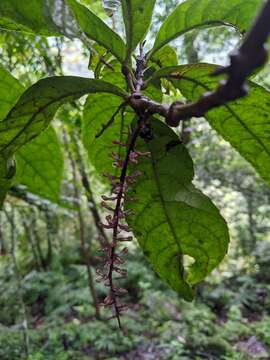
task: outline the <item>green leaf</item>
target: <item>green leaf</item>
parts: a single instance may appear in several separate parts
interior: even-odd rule
[[[152,17],[153,9],[155,5],[155,0],[121,0],[122,5],[123,17],[125,25],[126,36],[127,40],[127,57],[129,57],[133,51],[137,46],[144,38],[150,25]]]
[[[99,137],[97,137],[98,135],[111,118],[114,112],[117,110],[121,103],[121,99],[115,96],[111,96],[107,98],[102,94],[92,94],[88,96],[84,109],[84,113],[82,125],[82,137],[83,143],[88,152],[88,155],[91,162],[95,167],[99,174],[101,174],[106,171],[110,172],[113,170],[112,165],[112,159],[110,155],[113,150],[115,150],[115,146],[111,142],[118,139],[120,135],[119,122],[119,115],[111,126]]]
[[[158,102],[162,102],[163,96],[162,88],[160,79],[156,79],[155,81],[149,82],[151,81],[148,82],[146,87],[142,90],[142,94],[149,98]],[[153,67],[149,67],[144,73],[145,80],[147,81],[147,79],[152,78],[152,76],[155,72],[155,68],[152,66]]]
[[[206,114],[206,118],[212,127],[240,153],[245,159],[251,163],[261,177],[270,185],[270,93],[262,87],[249,80],[249,93],[246,97],[230,103],[227,105],[210,111]],[[187,99],[192,101],[197,99],[203,94],[208,91],[216,88],[220,79],[218,79],[209,75],[217,66],[209,64],[196,64],[194,65],[185,65],[161,70],[155,74],[155,77],[163,76],[168,77],[172,74],[181,78],[178,80],[173,80],[174,85],[178,88]]]
[[[176,66],[178,63],[177,53],[176,52],[171,46],[167,45],[168,46],[165,46],[156,52],[152,58],[152,60],[156,63],[161,67]]]
[[[126,204],[126,207],[133,210],[134,214],[127,219],[141,247],[154,269],[169,286],[180,294],[187,300],[193,300],[193,285],[204,279],[221,261],[227,252],[229,240],[227,225],[218,210],[208,198],[195,188],[192,182],[194,176],[192,160],[185,147],[181,144],[176,134],[167,126],[161,122],[153,119],[152,121],[153,139],[147,142],[140,139],[136,147],[137,150],[150,152],[151,158],[143,157],[135,168],[143,173],[131,189],[128,194],[138,200]],[[182,260],[183,254],[191,257],[196,261],[190,266],[185,269]]]
[[[133,110],[128,112],[123,108],[119,109],[120,105],[123,103],[123,99],[113,95],[109,97],[103,94],[90,94],[87,99],[84,109],[82,125],[82,141],[88,153],[89,160],[96,169],[99,175],[106,173],[118,174],[119,170],[113,167],[112,152],[117,152],[121,157],[124,153],[125,149],[121,146],[117,146],[112,142],[118,140],[123,141],[127,138],[127,134],[122,133],[128,131],[128,126],[131,122],[134,116]],[[101,72],[102,80],[109,82],[123,89],[126,88],[126,83],[122,73],[120,71],[120,65],[115,60],[109,63],[113,66],[115,72],[105,66]],[[113,121],[107,128],[107,125],[118,110]],[[106,126],[106,130],[101,133],[101,130]],[[102,178],[107,184],[107,179],[103,177]]]
[[[117,87],[113,85],[100,80],[66,76],[67,77],[53,77],[41,80],[26,90],[4,120],[0,122],[0,183],[1,187],[0,196],[0,206],[1,206],[6,192],[11,184],[11,179],[15,173],[12,159],[15,152],[21,148],[25,144],[41,133],[49,124],[59,107],[66,102],[72,101],[88,93],[106,92],[116,94],[121,97],[126,95],[123,91]]]
[[[121,62],[123,62],[125,55],[125,45],[120,36],[117,34],[98,17],[84,6],[80,4],[73,0],[66,0],[72,10],[75,17],[82,30],[89,39],[94,40],[108,50]]]
[[[50,2],[43,0],[29,0],[25,1],[15,0],[0,0],[0,28],[11,30],[20,31],[42,35],[49,36],[58,35],[59,37],[60,33],[59,30],[53,20],[49,5]]]
[[[88,68],[93,71],[95,75],[97,74],[97,68],[100,69],[100,67],[104,64],[100,63],[100,61],[101,57],[106,60],[107,58],[111,56],[106,49],[102,46],[96,43],[92,45],[90,55],[89,61]],[[97,78],[96,76],[94,77]]]
[[[24,90],[24,87],[20,84],[18,80],[13,77],[10,73],[1,66],[0,67],[0,122],[3,120],[11,108],[13,107]],[[0,153],[0,209],[1,207],[7,192],[11,185],[13,176],[14,176],[16,168],[15,162],[12,156],[8,157],[2,156]]]
[[[0,121],[4,119],[8,113],[11,108],[15,105],[18,99],[24,90],[24,88],[17,79],[16,79],[6,70],[0,64],[0,117]]]
[[[65,35],[69,37],[78,37],[85,41],[85,35],[90,39],[97,42],[111,52],[119,61],[123,61],[125,57],[125,45],[120,36],[112,30],[97,16],[87,8],[74,0],[29,0],[25,1],[13,0],[1,0],[0,5],[0,28],[25,32],[35,34],[49,36],[58,36]]]
[[[55,113],[62,104],[75,100],[88,93],[92,93],[105,92],[115,94],[121,97],[126,95],[123,91],[117,87],[113,85],[100,80],[69,76],[59,76],[42,79],[25,91],[13,109],[9,113],[5,120],[0,123],[0,153],[8,154],[12,154],[23,145],[36,136],[48,126]]]
[[[226,25],[234,27],[243,33],[248,29],[258,10],[262,4],[262,0],[254,0],[250,1],[242,0],[187,0],[177,6],[173,12],[169,16],[162,25],[157,35],[151,55],[168,43],[183,34],[193,29]]]
[[[122,111],[120,109],[113,122],[100,136],[96,137],[111,119],[113,115],[118,109],[122,101],[117,97],[113,95],[107,97],[103,94],[90,94],[88,97],[85,105],[82,126],[82,137],[83,143],[88,153],[89,159],[96,169],[99,174],[108,173],[116,174],[119,171],[113,167],[112,152],[116,152],[121,156],[124,152],[123,147],[113,144],[113,141],[124,141],[126,139],[127,135],[123,133],[131,122],[133,113],[125,113],[124,118],[122,115]]]
[[[29,191],[42,197],[58,203],[62,178],[64,162],[60,144],[55,131],[51,125],[47,130],[43,132],[37,137],[21,148],[16,155],[16,175],[14,181],[15,184],[21,184],[27,186]]]
[[[113,60],[108,63],[113,67],[113,71],[105,65],[103,67],[100,73],[100,77],[102,80],[115,85],[120,88],[124,91],[126,90],[127,86],[126,80],[121,71],[121,66],[117,60]]]

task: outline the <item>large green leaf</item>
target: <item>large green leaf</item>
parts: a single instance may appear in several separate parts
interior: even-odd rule
[[[133,209],[134,214],[127,219],[141,247],[155,270],[165,282],[187,300],[191,300],[193,296],[192,285],[199,282],[217,266],[224,257],[227,251],[229,240],[227,225],[217,209],[209,199],[193,186],[192,181],[194,175],[192,161],[185,147],[179,143],[177,135],[168,127],[158,120],[152,120],[153,139],[146,142],[140,139],[136,149],[150,152],[151,158],[142,158],[135,168],[143,173],[129,192],[132,197],[136,197],[136,201],[127,204],[127,208]],[[192,257],[195,261],[191,266],[184,268],[182,260],[183,254]]]
[[[127,56],[129,56],[146,34],[151,22],[152,15],[154,6],[156,0],[121,0],[122,5],[123,17],[125,25],[126,36],[127,40]]]
[[[117,152],[121,157],[124,153],[124,148],[120,146],[116,146],[113,142],[118,140],[123,141],[127,138],[127,134],[123,134],[128,130],[128,125],[131,123],[132,119],[131,113],[128,113],[119,108],[123,100],[116,96],[112,95],[108,97],[104,94],[90,94],[87,99],[84,109],[82,127],[82,137],[84,145],[88,153],[89,159],[96,169],[99,174],[108,173],[117,174],[119,169],[113,168],[112,152]],[[114,68],[114,72],[106,67],[105,66],[101,72],[102,80],[109,82],[123,89],[126,87],[126,83],[122,73],[120,71],[120,65],[115,60],[110,63]],[[120,110],[112,122],[101,135],[101,131],[108,123],[117,110]]]
[[[115,86],[100,80],[69,76],[60,76],[42,79],[25,91],[14,108],[10,111],[5,120],[0,123],[0,153],[11,154],[46,128],[52,119],[56,111],[63,103],[75,100],[88,93],[94,93],[103,92],[115,94],[119,96],[126,96],[122,90]]]
[[[210,0],[187,0],[177,6],[173,12],[169,16],[162,25],[157,35],[151,54],[152,54],[168,43],[186,32],[196,28],[201,28],[225,25],[234,27],[242,33],[246,31],[249,27],[260,6],[262,5],[262,0]]]
[[[23,93],[24,89],[17,79],[16,79],[6,70],[0,65],[0,122],[3,120],[9,111],[15,104],[22,93]],[[0,208],[6,194],[10,187],[12,182],[12,179],[15,173],[15,162],[12,156],[8,157],[2,156],[0,153]]]
[[[24,90],[23,86],[21,85],[17,79],[16,79],[7,71],[0,65],[0,121],[4,119],[12,107],[13,107]]]
[[[84,34],[90,39],[97,42],[111,52],[118,60],[123,61],[125,56],[125,44],[119,36],[97,16],[87,8],[74,0],[29,0],[25,1],[15,0],[0,0],[0,28],[11,30],[21,31],[40,35],[51,36],[56,36],[65,35],[69,37],[79,37],[83,40]]]
[[[47,130],[43,132],[37,137],[22,147],[16,154],[16,175],[14,181],[14,183],[24,184],[30,192],[53,201],[58,202],[59,198],[61,184],[63,171],[63,156],[58,138],[54,129],[50,126]]]
[[[32,33],[49,36],[56,35],[60,35],[59,30],[52,18],[49,4],[53,4],[54,0],[44,1],[46,0],[0,0],[0,28],[11,30],[21,31],[25,32]]]
[[[40,134],[49,124],[58,108],[64,103],[74,100],[88,93],[105,92],[115,94],[121,97],[126,95],[123,91],[117,87],[104,81],[70,76],[64,77],[53,77],[41,80],[25,91],[16,104],[3,121],[0,122],[0,162],[1,174],[0,178],[1,184],[0,204],[3,202],[5,191],[9,188],[12,176],[10,174],[14,175],[12,158],[14,153],[29,141]]]
[[[88,152],[89,159],[101,175],[104,172],[113,172],[112,163],[111,152],[116,150],[116,146],[112,144],[112,140],[118,140],[120,136],[119,115],[116,118],[114,122],[101,136],[97,137],[102,129],[106,125],[120,105],[122,100],[115,96],[106,97],[102,94],[92,94],[88,96],[84,109],[84,113],[82,125],[82,135],[83,143]]]
[[[120,36],[113,31],[98,17],[93,13],[85,7],[73,0],[67,0],[68,3],[82,30],[90,39],[94,40],[108,50],[121,62],[124,60],[125,54],[125,45]]]
[[[118,169],[114,168],[113,165],[112,152],[118,153],[121,157],[125,150],[123,147],[113,144],[113,141],[120,141],[125,142],[127,136],[124,132],[128,131],[128,126],[131,122],[132,118],[132,113],[124,113],[123,115],[120,109],[113,122],[101,135],[97,137],[103,128],[109,121],[118,109],[121,103],[121,98],[112,95],[107,97],[103,94],[90,94],[87,99],[85,106],[82,127],[82,135],[83,143],[88,152],[89,158],[99,174],[107,173],[116,174]]]
[[[231,102],[227,105],[210,111],[206,114],[206,118],[212,127],[240,153],[244,158],[250,162],[262,178],[270,185],[270,93],[264,88],[250,81],[249,84],[249,95],[244,98]],[[175,86],[180,89],[184,96],[189,100],[196,100],[204,93],[217,87],[218,83],[218,79],[208,75],[217,67],[209,64],[198,64],[194,65],[187,65],[171,68],[164,69],[156,73],[156,77],[163,76],[168,77],[172,74],[181,78],[173,81]]]

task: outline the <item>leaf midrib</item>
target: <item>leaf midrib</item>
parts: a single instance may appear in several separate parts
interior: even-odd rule
[[[155,181],[157,186],[158,194],[158,195],[160,199],[162,208],[166,218],[167,223],[169,228],[178,247],[180,255],[183,255],[183,251],[182,251],[180,243],[177,236],[170,218],[166,207],[166,203],[161,190],[161,185],[158,176],[155,164],[155,160],[153,157],[153,153],[151,148],[148,143],[147,145],[148,149],[151,154],[151,162],[154,178]],[[179,265],[183,267],[183,264],[179,263]]]
[[[80,97],[87,93],[86,91],[80,91],[74,92],[66,93],[52,100],[45,105],[41,107],[33,114],[29,120],[22,128],[13,138],[10,142],[0,149],[0,152],[4,153],[6,149],[8,152],[8,149],[22,134],[25,131],[29,128],[37,116],[41,113],[47,108],[55,103],[56,103],[62,100],[71,96],[78,96]],[[7,116],[7,120],[2,121],[2,124],[7,122],[8,120],[9,115],[11,114],[12,110],[11,111]],[[103,92],[106,93],[106,91]]]
[[[41,113],[47,108],[55,103],[60,101],[67,97],[81,94],[85,94],[85,92],[81,91],[79,92],[73,92],[60,96],[55,99],[52,100],[45,105],[41,107],[35,112],[34,113],[29,120],[13,138],[11,141],[2,148],[1,147],[0,152],[5,152],[3,151],[8,150],[9,145],[10,146],[25,132],[34,121],[36,117],[37,116]],[[6,122],[8,121],[7,119]]]
[[[180,36],[181,36],[188,32],[198,28],[203,28],[206,26],[211,26],[216,27],[221,26],[225,26],[234,28],[236,31],[241,33],[238,28],[238,27],[229,22],[224,21],[220,20],[212,20],[210,21],[206,21],[202,23],[204,24],[195,25],[178,32],[176,35],[170,37],[160,43],[159,43],[157,47],[155,47],[155,43],[152,50],[150,50],[149,54],[149,58],[152,58],[155,53],[167,44],[174,40]]]

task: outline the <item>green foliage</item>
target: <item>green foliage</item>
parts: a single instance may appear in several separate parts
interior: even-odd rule
[[[157,63],[160,67],[175,66],[177,65],[178,61],[176,52],[171,46],[167,45],[162,48],[153,55],[152,60]]]
[[[1,66],[0,69],[1,82],[0,89],[1,98],[0,103],[0,121],[3,121],[7,115],[9,111],[16,103],[18,99],[23,92],[24,88],[12,75]],[[0,207],[3,202],[5,197],[5,196],[11,185],[13,176],[14,176],[16,167],[13,157],[7,157],[2,154],[0,156],[0,203]]]
[[[270,168],[268,167],[269,161],[270,149],[268,136],[264,136],[270,131],[270,126],[268,118],[269,114],[270,98],[269,92],[255,83],[250,81],[249,84],[250,91],[249,96],[208,112],[206,118],[214,129],[227,141],[247,160],[251,163],[262,178],[270,185]],[[179,79],[173,80],[174,85],[179,89],[188,100],[195,100],[207,91],[213,90],[217,86],[218,80],[210,76],[210,73],[217,67],[207,64],[190,65],[163,69],[157,72],[153,77],[169,77],[167,78],[179,77]]]
[[[125,47],[124,43],[118,34],[114,33],[102,20],[89,10],[84,7],[73,0],[68,0],[68,4],[69,4],[77,20],[80,27],[84,34],[88,36],[89,39],[97,41],[97,43],[101,45],[114,54],[119,61],[123,61],[124,59]]]
[[[163,23],[156,37],[155,43],[151,53],[152,54],[166,44],[187,32],[193,29],[200,28],[219,26],[223,25],[228,26],[233,26],[242,33],[246,32],[261,4],[261,0],[254,0],[246,5],[246,1],[242,0],[223,0],[218,2],[214,0],[187,0],[176,7],[175,9]]]
[[[58,140],[54,130],[51,128],[37,139],[24,146],[17,155],[16,160],[16,177],[15,181],[27,186],[30,191],[46,198],[56,201],[58,200],[62,178],[63,158]],[[13,107],[20,96],[24,91],[24,89],[17,80],[8,73],[5,69],[1,68],[2,82],[0,88],[2,94],[1,101],[2,101],[0,118],[5,119],[9,110]],[[54,158],[54,161],[52,162],[51,154]],[[8,186],[10,186],[10,181],[8,181]],[[7,187],[5,191],[9,188]]]
[[[51,200],[55,202],[59,201],[59,196],[63,173],[63,165],[64,161],[61,147],[55,131],[51,126],[46,131],[42,132],[40,136],[39,136],[22,147],[16,154],[16,175],[14,181],[15,185],[17,183],[25,185],[29,191],[40,196]]]
[[[6,360],[15,359],[13,360],[18,360],[22,359],[21,354],[22,354],[21,339],[22,339],[21,334],[15,331],[11,331],[7,328],[5,326],[1,326],[0,329],[0,353],[1,359]]]
[[[0,152],[6,155],[13,153],[26,143],[41,133],[49,124],[58,108],[66,102],[70,102],[88,93],[107,92],[121,96],[125,94],[117,87],[99,80],[65,76],[63,77],[53,77],[41,80],[28,89],[21,97],[15,107],[10,111],[8,115],[0,124],[0,132],[3,134],[0,143]]]
[[[153,138],[149,141],[139,141],[138,146],[139,151],[151,153],[151,159],[141,160],[137,168],[143,174],[130,192],[132,197],[136,196],[138,199],[135,204],[129,204],[128,207],[134,210],[135,215],[131,217],[129,222],[145,254],[149,259],[154,268],[167,283],[187,300],[192,300],[193,294],[189,284],[195,284],[199,282],[216,267],[226,254],[229,240],[227,226],[218,211],[208,198],[195,188],[192,182],[194,176],[192,161],[184,146],[180,144],[177,135],[165,125],[157,120],[152,120]],[[186,271],[181,256],[190,255],[196,261]]]
[[[0,177],[3,177],[3,184],[1,188],[0,204],[3,200],[6,192],[10,186],[11,180],[15,173],[12,169],[12,164],[10,165],[11,158],[16,151],[29,141],[39,135],[42,131],[46,129],[58,109],[63,103],[72,101],[82,96],[87,93],[95,92],[110,92],[122,97],[125,93],[115,86],[105,82],[93,79],[87,79],[76,77],[69,77],[53,77],[41,80],[37,83],[25,91],[17,103],[12,109],[4,120],[0,122],[0,132],[2,136],[0,140],[0,154],[3,159],[1,163],[3,170]],[[61,175],[61,166],[59,169]]]
[[[88,152],[90,161],[95,167],[99,174],[103,174],[105,172],[109,173],[113,172],[112,161],[110,154],[115,150],[114,140],[124,138],[123,131],[127,129],[127,118],[125,118],[125,123],[124,123],[122,111],[120,109],[111,126],[109,126],[107,130],[102,132],[114,114],[117,112],[122,101],[119,97],[113,95],[108,98],[105,94],[92,94],[88,96],[84,109],[84,114],[82,126],[82,137],[84,145]],[[124,150],[120,148],[120,150],[123,155]]]
[[[67,2],[70,7],[69,9],[64,0],[37,1],[19,2],[16,0],[10,1],[2,1],[0,7],[0,27],[5,29],[28,32],[36,34],[49,36],[56,35],[65,35],[69,37],[80,37],[82,32],[90,39],[96,41],[112,52],[120,61],[124,59],[125,46],[121,38],[108,27],[101,19],[88,9],[74,0],[68,0]]]
[[[270,191],[245,160],[249,161],[264,180],[269,183],[269,102],[267,87],[258,86],[259,76],[249,82],[250,93],[247,97],[206,113],[205,119],[189,119],[173,131],[167,126],[162,111],[150,116],[152,108],[136,107],[135,100],[154,101],[165,110],[174,100],[193,101],[217,86],[221,78],[209,76],[216,67],[209,64],[178,65],[184,59],[183,52],[193,50],[196,56],[185,55],[191,61],[208,54],[207,40],[213,47],[231,36],[228,26],[245,33],[259,5],[260,1],[212,0],[144,0],[46,0],[12,1],[0,0],[0,27],[10,31],[1,31],[0,42],[5,43],[1,55],[3,63],[19,81],[0,65],[0,204],[10,189],[0,216],[0,360],[86,360],[93,359],[236,360],[269,357],[270,342],[269,227],[268,223]],[[83,47],[84,56],[90,56],[89,67],[95,79],[65,76],[65,63],[72,45]],[[98,318],[94,292],[98,303],[109,301],[111,293],[129,291],[123,300],[129,306],[122,319],[123,335],[114,321],[108,321],[112,310],[105,306]],[[110,228],[115,219],[115,206],[120,208],[117,221],[126,231],[134,233],[142,251],[133,243],[121,243],[120,225],[105,233],[112,246],[104,246],[101,223]],[[95,281],[95,268],[106,272],[111,263],[116,271],[110,285],[107,277],[104,284]],[[227,25],[226,36],[216,41],[212,31],[205,30],[199,36],[199,29]],[[112,187],[105,195],[117,198],[116,206],[113,201],[101,202],[107,213],[96,202],[103,189],[108,190],[108,179]],[[169,46],[168,42],[191,30],[189,38],[185,36],[183,50]],[[214,204],[219,207],[229,223],[231,240],[230,256],[220,265],[228,250],[229,238],[227,225]],[[156,19],[163,19],[177,3],[177,7],[161,27],[155,40]],[[61,35],[79,38],[83,44],[62,39]],[[119,197],[119,182],[124,175],[123,197]],[[46,75],[62,75],[38,80]],[[138,128],[135,146],[131,145]],[[151,33],[146,33],[152,21]],[[86,266],[89,254],[90,268]],[[58,37],[46,39],[50,34]],[[148,260],[154,270],[150,272]],[[22,31],[19,35],[10,30]]]
[[[142,41],[145,36],[150,25],[154,6],[156,0],[150,0],[146,1],[142,0],[121,0],[123,13],[123,17],[125,24],[126,37],[127,45],[127,56],[130,56],[132,52],[136,48],[140,41]]]
[[[241,298],[239,304],[234,303],[234,298],[243,287],[244,283],[233,290],[234,282],[239,283],[241,274],[219,283],[219,288],[224,291],[231,291],[231,297],[226,301],[227,309],[222,315],[206,303],[213,283],[203,283],[203,294],[193,303],[187,303],[180,300],[175,293],[165,288],[153,272],[149,272],[140,255],[136,250],[129,255],[128,271],[130,275],[126,282],[125,286],[132,288],[135,294],[140,293],[140,307],[132,306],[124,318],[124,324],[130,331],[124,336],[116,330],[112,322],[94,320],[93,315],[93,307],[89,303],[89,294],[86,285],[86,274],[82,266],[68,265],[57,267],[47,272],[30,272],[23,279],[24,298],[31,321],[30,336],[30,349],[29,360],[77,359],[81,360],[102,358],[109,359],[134,358],[135,356],[168,359],[194,359],[198,358],[217,359],[232,359],[249,358],[238,347],[239,342],[244,341],[255,335],[258,341],[269,346],[269,314],[255,321],[250,321],[248,316],[243,316]],[[0,303],[1,307],[0,348],[1,360],[24,359],[22,352],[23,338],[20,325],[14,325],[19,309],[16,305],[17,291],[14,274],[7,272],[1,272],[1,294]],[[262,314],[263,307],[257,313]],[[257,281],[253,279],[253,287]]]
[[[269,347],[270,345],[270,317],[268,316],[263,319],[263,320],[256,323],[255,323],[253,327],[257,336]]]
[[[31,0],[26,2],[22,2],[15,0],[2,0],[0,6],[0,27],[10,30],[20,31],[43,35],[50,36],[55,35],[59,35],[59,30],[53,20],[49,5],[51,2],[40,0],[41,1]]]
[[[5,118],[9,111],[16,103],[18,99],[23,91],[23,88],[17,79],[16,79],[7,71],[1,66],[0,67],[0,76],[1,80],[0,91],[0,121],[1,121]]]

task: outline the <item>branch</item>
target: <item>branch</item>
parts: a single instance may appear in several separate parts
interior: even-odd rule
[[[205,93],[197,102],[185,103],[178,101],[168,105],[161,104],[154,101],[141,94],[140,90],[146,86],[141,80],[142,73],[138,74],[140,81],[129,78],[131,74],[126,66],[122,69],[124,74],[132,83],[132,88],[134,83],[137,85],[137,89],[133,88],[133,93],[126,100],[130,106],[134,109],[137,114],[146,112],[150,115],[158,114],[165,118],[168,125],[172,127],[177,127],[181,120],[186,120],[192,117],[200,117],[204,116],[206,112],[216,107],[222,106],[229,102],[240,98],[246,96],[248,92],[247,79],[254,71],[264,65],[267,60],[267,40],[270,33],[270,0],[267,1],[255,21],[253,26],[246,36],[244,41],[240,48],[230,55],[230,65],[226,67],[219,67],[211,76],[223,74],[227,74],[227,80],[223,80],[215,91]]]
[[[55,204],[52,203],[48,200],[42,198],[28,191],[27,190],[25,186],[21,185],[15,185],[17,186],[12,186],[10,190],[9,191],[9,195],[16,198],[21,200],[30,205],[34,206],[40,210],[40,211],[44,211],[50,206],[55,209]]]
[[[214,92],[207,93],[196,102],[185,104],[177,102],[172,104],[166,117],[166,121],[169,125],[174,127],[178,126],[180,121],[193,117],[201,117],[209,110],[227,103],[247,95],[248,91],[247,82],[247,78],[258,68],[264,65],[267,60],[267,40],[270,33],[270,0],[268,0],[263,7],[253,26],[247,35],[241,47],[230,55],[230,65],[227,67],[219,67],[212,75],[228,74],[228,79],[221,82],[218,88]]]
[[[158,114],[166,118],[168,114],[169,109],[168,105],[161,104],[152,100],[145,96],[135,92],[135,93],[130,96],[127,100],[129,104],[135,111],[138,114],[146,112],[150,115]]]

